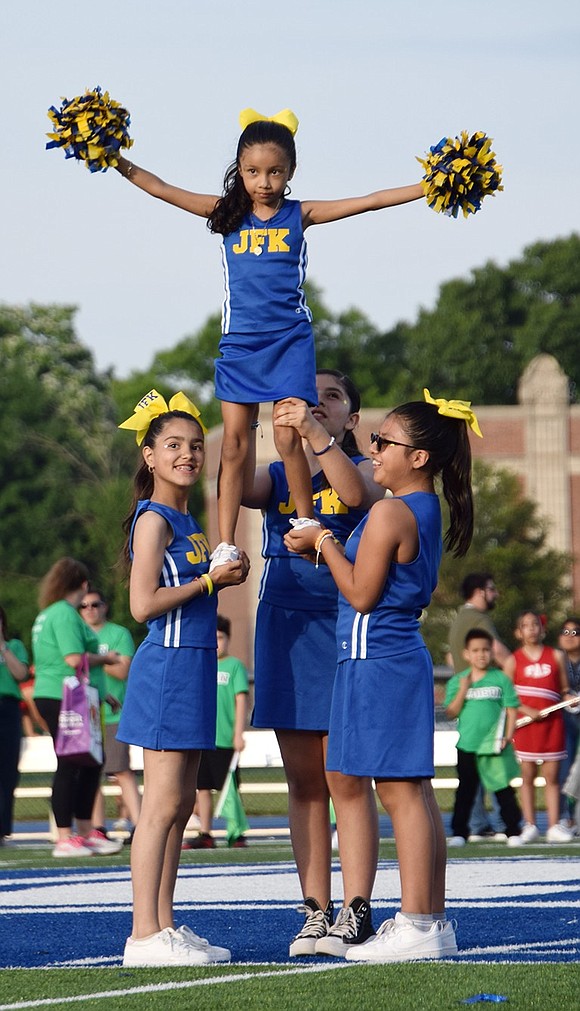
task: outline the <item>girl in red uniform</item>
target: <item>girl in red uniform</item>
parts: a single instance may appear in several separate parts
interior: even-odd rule
[[[534,781],[540,764],[545,780],[545,794],[549,825],[546,837],[548,842],[569,842],[573,834],[559,823],[559,785],[558,778],[560,761],[566,757],[563,714],[557,711],[546,718],[515,730],[514,747],[522,769],[521,801],[525,822],[521,835],[522,840],[533,842],[539,835],[535,815],[535,794]],[[522,704],[540,711],[556,703],[569,691],[568,681],[563,652],[543,645],[543,627],[539,616],[530,610],[519,615],[514,635],[523,645],[504,663],[504,672],[513,680]]]

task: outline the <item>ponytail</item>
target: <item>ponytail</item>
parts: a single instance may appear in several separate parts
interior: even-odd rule
[[[472,470],[471,451],[465,419],[440,414],[434,403],[417,402],[408,403],[394,409],[390,414],[400,419],[412,445],[425,450],[430,454],[425,470],[434,478],[441,473],[443,493],[449,507],[450,515],[449,527],[444,536],[445,547],[456,557],[462,557],[467,553],[473,537],[474,517],[471,477]]]

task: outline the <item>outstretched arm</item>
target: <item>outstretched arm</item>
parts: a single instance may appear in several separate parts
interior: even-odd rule
[[[377,191],[364,196],[327,201],[303,201],[301,205],[303,229],[311,225],[331,222],[370,211],[379,210],[418,200],[424,196],[424,191],[421,183]]]
[[[214,195],[196,193],[170,185],[154,174],[136,165],[122,156],[116,168],[119,173],[133,184],[151,195],[195,215],[206,218],[211,214],[219,198]]]

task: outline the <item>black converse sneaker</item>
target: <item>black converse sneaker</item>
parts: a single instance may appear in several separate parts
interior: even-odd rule
[[[298,907],[298,911],[304,913],[306,918],[301,930],[289,944],[289,957],[312,955],[316,954],[316,942],[327,935],[332,924],[333,908],[331,901],[324,911],[314,898],[309,897],[304,900],[304,904]]]
[[[348,906],[341,908],[335,922],[326,935],[316,941],[315,953],[344,957],[348,949],[354,945],[361,944],[374,936],[374,930],[372,924],[370,904],[363,898],[357,895]]]

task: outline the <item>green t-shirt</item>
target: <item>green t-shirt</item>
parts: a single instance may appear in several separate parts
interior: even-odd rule
[[[54,603],[41,612],[35,620],[32,630],[32,645],[35,674],[34,698],[43,698],[62,699],[63,679],[74,674],[73,669],[66,662],[64,657],[71,654],[98,653],[98,641],[96,636],[83,620],[73,606],[64,599]],[[90,670],[90,683],[98,688],[100,699],[105,697],[105,686],[102,668],[97,667]]]
[[[459,609],[451,625],[449,632],[449,649],[453,658],[454,672],[459,673],[465,669],[465,659],[463,655],[466,635],[472,629],[482,629],[488,632],[496,640],[497,632],[488,613],[473,606],[465,604]]]
[[[243,663],[231,655],[218,660],[217,683],[217,710],[216,733],[216,747],[231,748],[233,744],[233,740],[235,716],[235,696],[241,693],[248,693],[249,688],[247,671]]]
[[[15,680],[10,671],[6,663],[0,658],[0,696],[9,697],[22,698],[19,684]],[[12,639],[6,642],[7,648],[23,663],[28,665],[28,655],[24,645],[19,639]]]
[[[112,622],[106,622],[101,629],[93,630],[97,637],[99,644],[98,653],[105,654],[110,651],[114,651],[125,657],[134,657],[135,647],[131,634],[128,629]],[[122,707],[125,698],[127,682],[107,674],[103,671],[105,679],[106,693],[111,695],[119,701]],[[114,714],[108,702],[105,706],[105,724],[117,724],[121,716],[121,710]]]
[[[515,687],[507,676],[500,670],[492,668],[486,671],[485,675],[468,689],[464,704],[458,717],[459,740],[457,746],[459,750],[480,755],[497,753],[497,742],[504,736],[505,708],[519,708],[519,700]],[[461,679],[469,673],[470,668],[451,677],[446,687],[445,706],[449,705],[455,698],[458,692]]]

